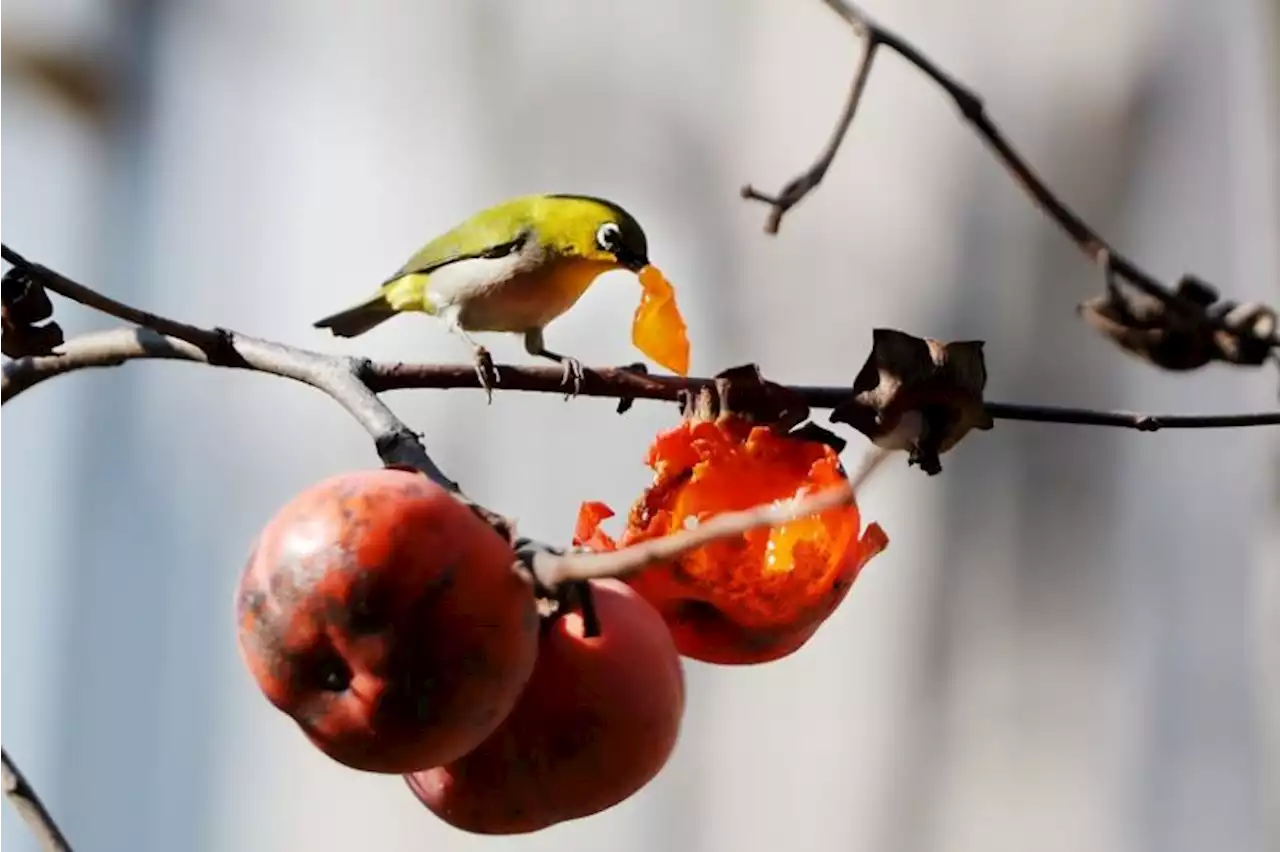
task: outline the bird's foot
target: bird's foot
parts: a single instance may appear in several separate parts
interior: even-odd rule
[[[566,401],[580,394],[585,380],[585,372],[582,364],[578,359],[568,356],[562,356],[563,374],[561,384],[570,387],[569,391],[565,395]]]
[[[481,388],[485,391],[488,404],[492,404],[493,388],[500,380],[499,372],[488,350],[483,347],[477,347],[475,351],[475,368]]]

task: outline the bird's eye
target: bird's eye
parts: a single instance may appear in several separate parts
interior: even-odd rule
[[[621,235],[619,227],[614,222],[608,222],[600,226],[596,234],[596,240],[597,244],[602,250],[609,251],[615,251],[619,244]]]

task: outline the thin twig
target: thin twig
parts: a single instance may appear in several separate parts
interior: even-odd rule
[[[25,268],[39,276],[40,281],[47,289],[88,307],[133,324],[146,327],[210,351],[216,351],[223,343],[222,334],[217,330],[203,329],[140,310],[110,298],[67,278],[54,270],[29,261],[6,245],[0,245],[0,252],[5,260],[16,267]]]
[[[552,589],[564,583],[630,575],[654,564],[677,558],[690,551],[720,539],[738,536],[757,528],[782,525],[797,519],[851,504],[855,498],[855,491],[851,486],[843,485],[828,489],[814,496],[714,516],[693,528],[635,544],[615,551],[561,554],[538,552],[533,557],[533,572],[541,584]]]
[[[2,761],[2,777],[5,796],[29,827],[41,848],[47,852],[71,852],[71,846],[34,789],[11,759],[6,750],[0,749]]]
[[[1210,327],[1239,333],[1220,317],[1207,314],[1202,306],[1180,296],[1111,245],[1048,187],[1022,155],[1018,153],[987,114],[982,100],[976,93],[943,70],[908,41],[882,26],[857,5],[847,0],[822,0],[825,4],[851,26],[863,45],[863,56],[871,56],[878,44],[892,50],[932,80],[953,100],[962,115],[1033,202],[1063,230],[1077,247],[1091,261],[1101,267],[1109,259],[1111,271],[1148,295],[1191,316],[1201,317]],[[795,179],[776,197],[767,196],[748,187],[743,188],[743,197],[764,202],[772,208],[764,230],[776,234],[783,215],[819,185],[846,133],[869,73],[869,60],[858,67],[853,86],[833,136],[815,164]],[[1260,340],[1273,348],[1280,347],[1280,332],[1273,332]]]
[[[405,364],[343,359],[234,334],[234,345],[244,363],[218,364],[287,376],[332,393],[334,379],[326,371],[354,372],[360,386],[374,392],[409,389],[479,389],[479,382],[472,364]],[[4,362],[0,400],[7,401],[47,378],[86,368],[115,366],[137,359],[164,359],[209,363],[209,358],[199,347],[143,329],[124,329],[86,334],[65,343],[56,354],[15,359]],[[1280,412],[1213,415],[1172,415],[1106,411],[988,401],[986,410],[994,419],[1125,428],[1141,431],[1280,425]],[[714,385],[713,378],[642,374],[623,368],[586,368],[581,396],[617,399],[625,398],[676,401],[687,391]],[[495,389],[563,394],[562,369],[555,367],[501,365]],[[366,427],[393,441],[397,427],[378,413],[369,411],[363,392],[356,392],[343,375],[344,403]],[[785,386],[813,409],[829,409],[849,399],[849,386]],[[316,379],[315,370],[326,374]]]
[[[892,453],[874,446],[866,452],[857,470],[844,484],[824,490],[816,494],[717,515],[703,521],[696,527],[641,542],[614,551],[561,553],[533,543],[524,553],[540,586],[553,590],[564,584],[633,574],[655,564],[676,559],[693,550],[719,540],[738,536],[755,529],[782,525],[798,519],[854,504],[858,493]]]
[[[1280,424],[1280,411],[1271,412],[1219,415],[1161,415],[1125,412],[1115,412],[990,402],[985,407],[992,418],[1022,421],[1127,428],[1144,432],[1151,432],[1169,429],[1239,428]]]
[[[854,77],[839,120],[826,146],[808,169],[790,182],[776,195],[770,195],[757,190],[750,184],[743,186],[740,192],[744,198],[764,202],[772,208],[765,227],[767,233],[774,234],[778,232],[782,218],[789,209],[801,200],[823,180],[841,146],[854,118],[870,75],[876,51],[881,42],[875,29],[862,29],[859,33],[862,49],[856,63]]]

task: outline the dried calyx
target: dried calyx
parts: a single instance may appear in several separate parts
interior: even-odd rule
[[[1191,371],[1213,362],[1250,366],[1261,366],[1271,353],[1277,328],[1277,315],[1274,309],[1258,303],[1242,304],[1220,299],[1217,289],[1195,276],[1187,275],[1182,278],[1175,292],[1183,303],[1168,303],[1143,293],[1123,290],[1113,276],[1108,276],[1106,293],[1080,303],[1076,311],[1088,324],[1128,352],[1154,365],[1170,371]]]
[[[33,268],[15,266],[5,273],[0,284],[3,309],[2,351],[4,355],[13,358],[48,354],[64,342],[64,334],[57,322],[48,321],[54,312],[52,303]]]
[[[714,377],[713,383],[682,395],[679,402],[681,412],[686,421],[721,422],[733,419],[759,426],[765,426],[776,432],[802,440],[819,442],[828,445],[838,453],[842,452],[847,442],[834,433],[808,420],[810,413],[809,406],[797,391],[764,379],[758,365],[751,363],[723,370]]]
[[[912,336],[894,329],[874,329],[871,354],[854,381],[851,397],[834,408],[829,420],[856,428],[881,448],[907,450],[910,463],[933,475],[942,471],[939,456],[952,448],[972,429],[988,430],[995,424],[985,409],[983,394],[987,377],[981,341],[944,342]]]

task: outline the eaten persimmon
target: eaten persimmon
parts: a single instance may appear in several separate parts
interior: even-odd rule
[[[777,527],[756,530],[697,548],[674,562],[651,566],[626,581],[662,613],[681,653],[687,657],[718,664],[753,664],[779,659],[801,648],[842,601],[864,565],[888,545],[886,533],[874,522],[861,532],[858,506],[847,505]],[[601,504],[584,504],[574,542],[589,549],[610,549],[673,533],[715,515],[814,493],[848,481],[837,453],[831,447],[731,415],[711,420],[690,419],[659,435],[649,450],[647,462],[656,472],[653,483],[632,507],[624,534],[615,544],[598,526],[611,512]]]
[[[674,290],[658,268],[648,264],[640,271],[638,277],[642,287],[642,296],[633,318],[632,339],[636,348],[662,366],[681,376],[688,375],[690,355],[686,324],[675,302]]]

